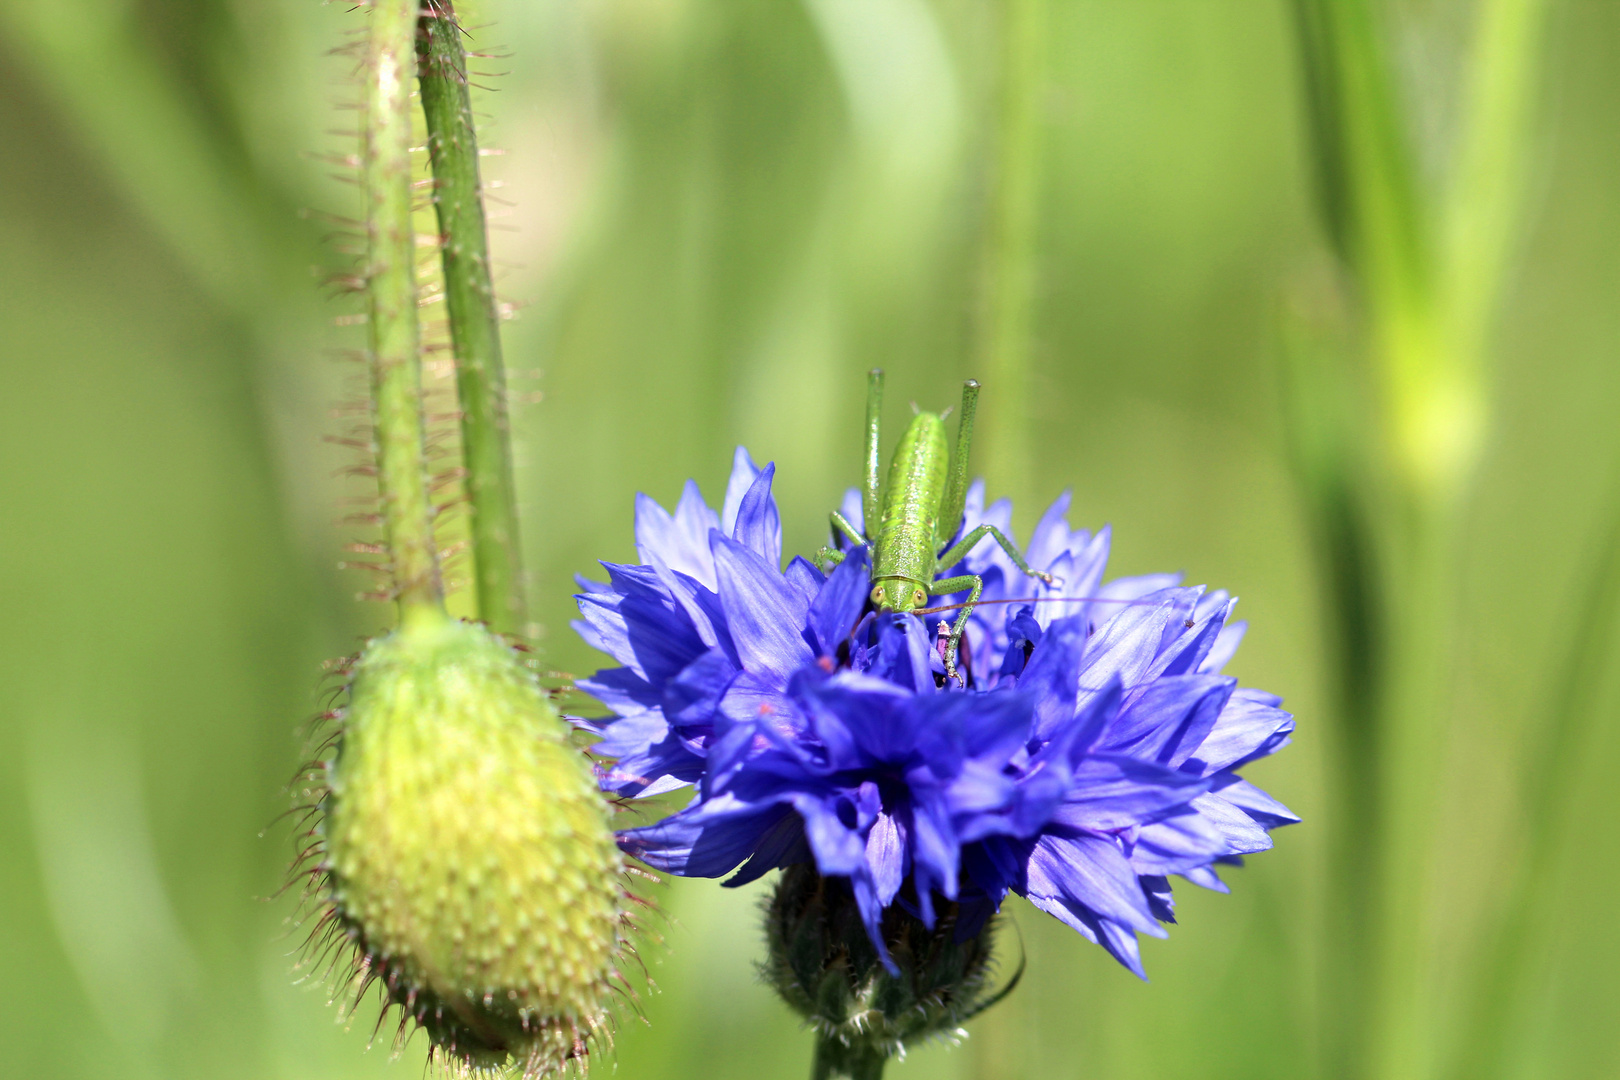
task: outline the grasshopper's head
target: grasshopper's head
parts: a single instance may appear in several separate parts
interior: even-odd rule
[[[903,577],[884,577],[876,579],[869,597],[878,611],[910,612],[927,606],[928,596],[927,589],[922,583]]]

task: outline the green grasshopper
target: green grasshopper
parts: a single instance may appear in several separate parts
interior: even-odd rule
[[[926,608],[930,596],[945,596],[970,589],[970,595],[949,631],[943,658],[947,679],[964,683],[955,665],[963,631],[983,591],[983,580],[975,574],[934,580],[940,569],[958,563],[987,535],[994,539],[1023,573],[1050,586],[1058,582],[1052,575],[1031,569],[1012,541],[991,524],[980,525],[950,545],[963,517],[968,485],[968,460],[980,383],[970,379],[964,383],[955,453],[947,445],[943,414],[919,411],[909,424],[892,457],[885,491],[880,487],[882,370],[873,368],[868,377],[864,479],[862,503],[866,536],[838,511],[830,513],[832,527],[857,544],[872,545],[872,603],[878,611],[907,613]],[[845,553],[825,546],[816,553],[816,561],[825,570],[842,561]]]

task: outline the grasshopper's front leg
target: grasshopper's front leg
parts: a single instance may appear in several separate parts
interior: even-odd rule
[[[844,552],[824,545],[812,556],[812,562],[825,573],[843,562],[846,556]]]
[[[929,594],[935,596],[944,596],[970,589],[969,599],[964,603],[951,629],[944,658],[947,679],[965,686],[965,681],[957,670],[956,660],[965,626],[982,594],[983,586],[982,578],[976,575],[966,575],[934,581],[929,587]]]
[[[1034,570],[1028,566],[1022,555],[1011,541],[993,525],[984,524],[977,527],[969,532],[956,544],[938,557],[939,567],[949,567],[964,558],[980,540],[987,536],[991,536],[1013,561],[1016,567],[1026,575],[1040,580],[1049,587],[1062,583],[1060,579],[1049,573]],[[966,577],[952,580],[965,581]],[[958,586],[958,591],[965,586]]]
[[[868,543],[867,539],[860,534],[849,520],[840,511],[832,511],[830,517],[832,528],[851,540],[854,544],[859,545]],[[817,551],[813,560],[824,572],[844,561],[845,553],[826,545]]]

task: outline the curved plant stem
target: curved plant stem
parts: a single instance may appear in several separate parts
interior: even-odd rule
[[[504,371],[499,334],[499,317],[492,282],[475,131],[471,108],[465,54],[451,0],[426,0],[421,10],[417,43],[420,93],[428,132],[427,144],[434,178],[433,195],[441,236],[446,305],[455,357],[477,602],[480,615],[498,633],[524,634],[526,621]]]
[[[375,453],[383,521],[392,561],[393,580],[401,624],[444,615],[443,595],[432,530],[433,512],[425,463],[411,178],[411,94],[415,63],[414,43],[418,10],[416,0],[373,0],[366,63],[363,183],[368,243],[367,286]]]

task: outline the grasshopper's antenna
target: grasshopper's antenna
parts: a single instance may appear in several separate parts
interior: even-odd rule
[[[950,465],[950,473],[935,532],[936,550],[950,542],[957,532],[962,520],[968,484],[969,456],[978,394],[981,386],[978,381],[971,379],[964,381],[958,434]]]
[[[881,505],[880,491],[881,475],[881,408],[884,372],[879,368],[873,368],[868,375],[866,423],[865,474],[862,501],[864,533],[868,539],[874,538],[880,525]]]
[[[1051,597],[1026,597],[979,600],[971,605],[977,607],[998,604],[1024,603],[1028,604],[1047,603],[1097,603],[1116,604],[1128,606],[1158,606],[1165,602],[1161,600],[1134,600],[1098,597],[1070,597],[1055,596]],[[916,609],[911,613],[919,615],[945,613],[970,606],[969,602],[959,602],[950,604]]]

